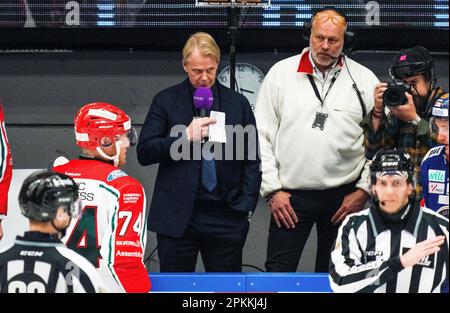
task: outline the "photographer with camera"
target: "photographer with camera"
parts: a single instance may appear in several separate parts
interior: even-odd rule
[[[393,82],[389,83],[384,82],[377,85],[374,94],[374,108],[361,124],[365,131],[366,158],[372,159],[374,155],[380,148],[391,149],[397,148],[403,150],[412,156],[415,167],[416,180],[420,177],[420,165],[427,151],[437,144],[430,135],[428,124],[434,102],[445,92],[440,88],[435,86],[437,81],[433,60],[428,50],[420,46],[415,47],[400,51],[393,61],[389,69]],[[418,184],[416,188],[416,199],[422,199],[422,187]]]

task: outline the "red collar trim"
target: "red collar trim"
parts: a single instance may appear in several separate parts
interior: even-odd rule
[[[302,73],[308,74],[312,75],[314,70],[309,57],[310,51],[305,51],[301,56],[301,57],[297,72]]]
[[[299,73],[309,74],[312,75],[314,71],[314,68],[312,64],[309,56],[311,52],[309,51],[305,51],[301,56],[300,62],[297,71]],[[342,68],[344,65],[344,61],[342,56],[341,56],[338,61],[338,66]]]

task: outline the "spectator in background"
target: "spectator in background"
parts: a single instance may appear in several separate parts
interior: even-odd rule
[[[366,155],[368,159],[372,159],[374,155],[380,148],[389,149],[399,148],[403,150],[412,156],[415,167],[416,182],[420,180],[420,165],[425,155],[436,143],[430,135],[429,128],[429,122],[433,105],[444,93],[442,89],[436,86],[437,80],[434,63],[429,51],[423,47],[417,46],[399,52],[392,62],[389,71],[392,79],[408,84],[410,89],[405,95],[406,99],[405,103],[385,109],[384,96],[387,86],[386,82],[381,83],[376,86],[374,93],[374,108],[367,116],[362,125],[365,130],[365,138],[367,150]],[[416,185],[416,196],[419,201],[423,198],[421,184]]]

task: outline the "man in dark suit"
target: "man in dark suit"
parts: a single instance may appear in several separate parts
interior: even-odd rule
[[[148,229],[157,233],[158,251],[161,272],[194,272],[199,251],[207,272],[241,272],[242,262],[242,253],[249,227],[249,217],[256,208],[261,179],[256,122],[248,101],[245,97],[216,82],[216,75],[220,57],[220,49],[212,37],[205,33],[196,33],[189,38],[183,50],[183,67],[189,78],[177,85],[164,90],[155,96],[141,132],[137,149],[138,160],[142,166],[159,163],[159,167],[148,220]],[[193,158],[195,147],[206,147],[203,143],[208,136],[208,125],[216,123],[215,119],[209,117],[193,118],[201,115],[194,105],[192,97],[198,87],[211,87],[214,100],[211,110],[225,113],[225,123],[227,128],[226,143],[214,143],[214,159],[204,158],[204,152],[200,158]],[[177,160],[180,142],[187,146],[189,157]],[[243,134],[229,132],[229,126],[246,130],[245,140],[233,140]],[[183,130],[174,135],[172,130],[181,126]]]

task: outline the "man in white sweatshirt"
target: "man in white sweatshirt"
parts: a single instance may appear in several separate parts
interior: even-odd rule
[[[266,198],[272,215],[268,241],[266,271],[295,272],[304,247],[313,225],[317,223],[318,245],[315,272],[328,272],[330,251],[339,225],[347,214],[361,210],[369,197],[369,173],[363,146],[363,130],[359,125],[366,113],[372,109],[374,87],[379,81],[372,71],[343,55],[344,41],[348,38],[347,27],[348,21],[344,14],[334,9],[321,9],[313,15],[309,47],[300,54],[281,61],[274,65],[267,75],[260,91],[256,106],[256,117],[260,139],[263,175],[262,179],[261,194]]]

